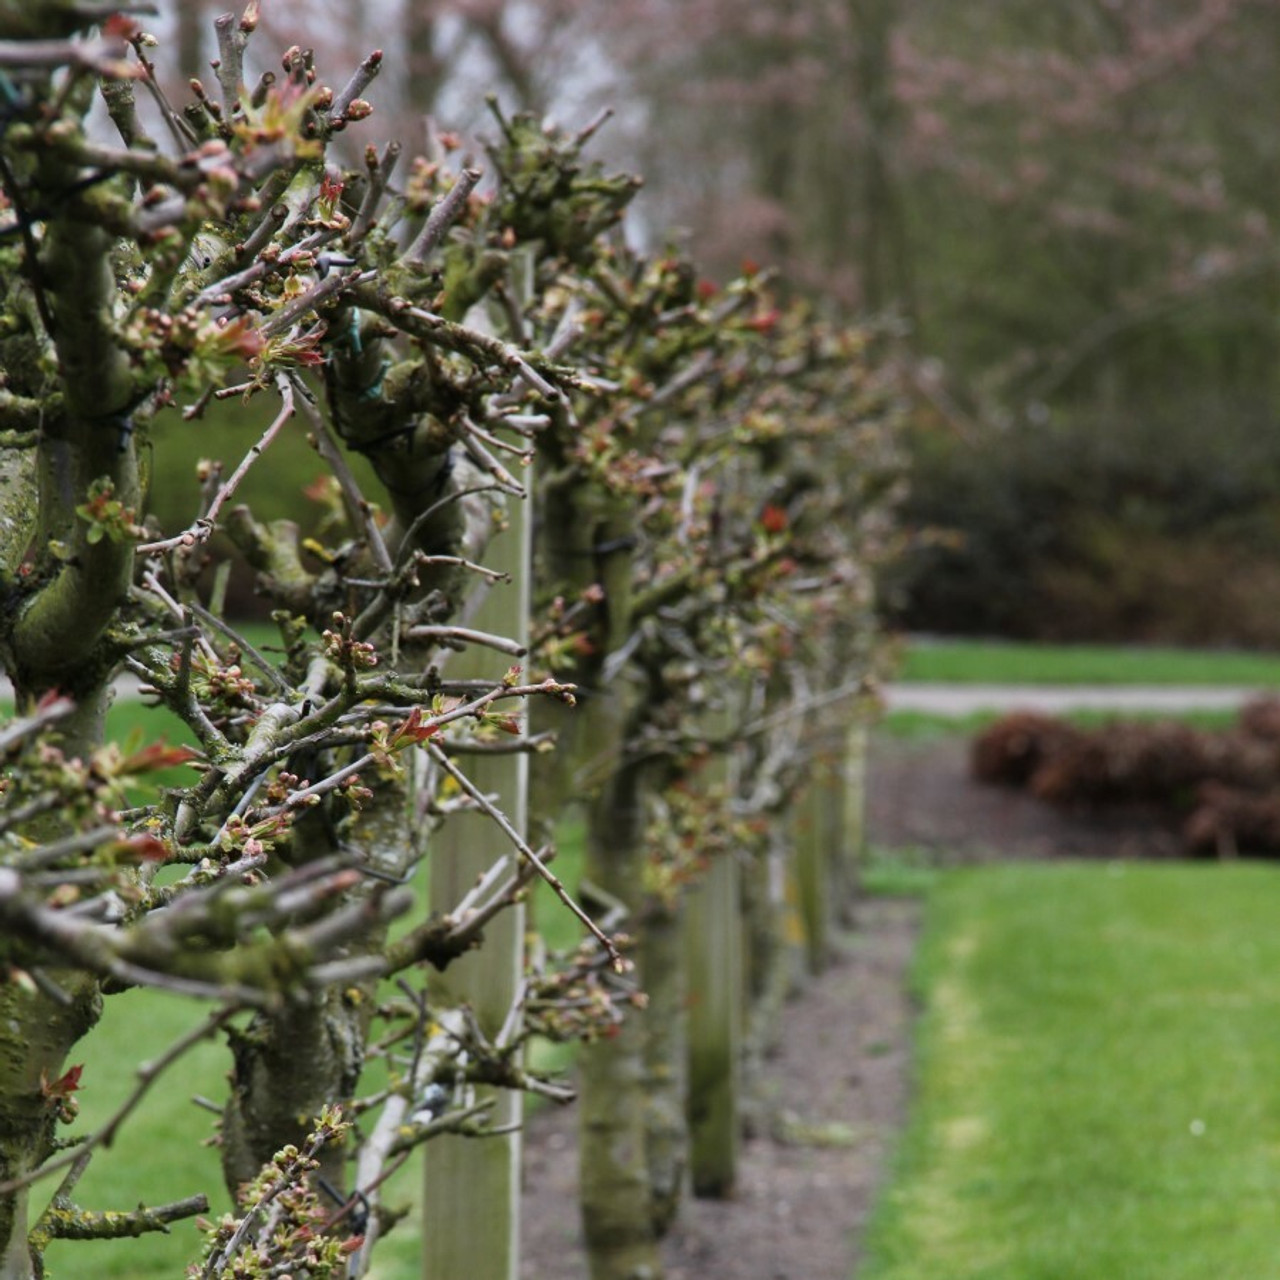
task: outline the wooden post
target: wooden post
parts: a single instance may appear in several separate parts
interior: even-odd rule
[[[516,1280],[519,1253],[519,1189],[521,1144],[519,1131],[478,1141],[447,1134],[426,1144],[423,1227],[424,1280],[455,1280],[467,1276]],[[433,1002],[470,1005],[486,1035],[497,1036],[515,995],[523,972],[524,907],[504,911],[485,928],[484,946],[453,963],[430,987]],[[452,814],[433,843],[430,864],[430,902],[432,911],[448,912],[503,851],[505,837],[485,814]],[[528,643],[530,535],[527,500],[508,499],[509,528],[494,538],[487,564],[511,575],[511,583],[494,583],[469,625]],[[519,754],[467,758],[466,772],[483,792],[491,794],[519,832],[526,832],[528,756]],[[451,678],[500,680],[513,660],[496,652],[472,646],[448,665]],[[490,1122],[497,1129],[520,1123],[522,1095],[509,1090],[488,1090],[496,1099]]]
[[[866,721],[860,711],[848,725],[843,762],[843,809],[840,880],[841,914],[845,923],[850,923],[863,865],[866,841],[866,797],[869,733]]]
[[[826,809],[824,789],[812,776],[796,800],[792,824],[794,847],[793,865],[804,937],[806,964],[812,974],[822,973],[829,958],[830,936],[830,871],[824,813]]]

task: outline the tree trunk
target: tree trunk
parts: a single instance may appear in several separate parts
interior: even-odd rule
[[[175,8],[177,58],[177,70],[185,80],[208,77],[210,69],[203,55],[204,43],[207,27],[204,4],[197,0],[185,0]]]
[[[41,558],[36,565],[44,585],[19,604],[0,658],[14,681],[19,707],[29,707],[54,688],[74,698],[77,707],[47,737],[70,758],[85,758],[101,744],[112,671],[99,642],[129,589],[134,555],[131,541],[93,537],[93,525],[76,514],[96,483],[109,483],[122,504],[137,509],[141,499],[132,433],[121,429],[132,392],[128,361],[117,342],[110,318],[115,296],[110,237],[97,227],[54,221],[44,236],[39,270],[53,320],[53,336],[59,360],[63,405],[44,421],[37,452],[38,497],[34,536]],[[52,970],[46,975],[66,997],[61,1001],[42,990],[31,995],[15,980],[0,985],[0,1183],[37,1168],[53,1152],[58,1106],[41,1087],[64,1074],[68,1052],[101,1016],[101,998],[96,980],[76,970]],[[0,1256],[3,1280],[26,1280],[35,1270],[27,1245],[27,1191],[0,1196]],[[37,166],[37,182],[60,190],[80,175],[48,155]],[[40,839],[59,829],[60,817],[54,813],[17,834]],[[55,542],[65,547],[62,561],[50,554]],[[36,6],[32,17],[51,22]]]
[[[75,971],[52,971],[47,975],[66,992],[70,1003],[64,1004],[41,992],[28,993],[21,984],[11,981],[0,985],[0,1182],[20,1177],[38,1167],[51,1155],[56,1136],[58,1101],[45,1096],[42,1084],[55,1082],[67,1068],[67,1056],[74,1044],[91,1029],[101,1013],[101,999],[95,981]],[[0,1280],[28,1280],[37,1273],[28,1248],[28,1191],[24,1189],[0,1198]]]
[[[666,1234],[677,1215],[685,1181],[688,1158],[688,1131],[685,1114],[687,1091],[687,990],[685,977],[681,902],[677,899],[673,904],[656,903],[646,913],[641,946],[641,969],[647,1001],[645,1018],[648,1028],[646,1051],[646,1144],[653,1229],[658,1238]]]
[[[850,0],[850,14],[857,42],[855,93],[864,123],[865,137],[861,155],[855,158],[862,175],[863,197],[863,230],[861,250],[864,302],[873,313],[896,307],[909,316],[914,312],[907,231],[899,186],[893,168],[895,113],[891,43],[898,0]]]
[[[653,1226],[646,1141],[646,1045],[648,1017],[638,1009],[629,1009],[616,1035],[585,1046],[581,1056],[580,1143],[580,1201],[592,1280],[655,1280],[662,1275]],[[629,932],[643,902],[645,857],[642,766],[629,762],[616,771],[589,809],[586,878],[630,908]]]
[[[728,1197],[735,1186],[740,1122],[739,1096],[744,988],[740,869],[736,855],[727,852],[715,858],[703,882],[691,892],[686,910],[686,952],[691,998],[689,1041],[689,1083],[690,1161],[694,1193],[700,1196]]]

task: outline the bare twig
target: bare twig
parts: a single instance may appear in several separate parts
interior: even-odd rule
[[[263,336],[269,337],[286,330],[297,320],[311,311],[315,311],[325,301],[343,289],[363,279],[374,279],[375,272],[362,273],[358,270],[344,275],[330,275],[314,284],[292,301],[273,313],[259,328]]]
[[[561,400],[560,392],[530,364],[530,358],[516,348],[492,336],[453,322],[431,312],[412,306],[406,299],[387,295],[374,286],[362,285],[355,292],[355,301],[367,309],[384,315],[405,332],[467,355],[473,359],[481,356],[521,376],[535,392],[552,401]]]
[[[0,730],[0,753],[7,751],[10,747],[28,737],[41,731],[74,711],[75,705],[71,699],[64,697],[57,697],[39,707],[34,714],[14,721]]]
[[[408,638],[418,640],[458,641],[464,643],[476,644],[517,657],[524,657],[527,652],[525,647],[508,638],[463,627],[422,625],[411,627],[407,633]]]
[[[243,57],[247,42],[247,34],[233,13],[224,13],[215,19],[215,28],[219,53],[219,60],[216,71],[221,91],[224,114],[228,120],[238,104],[240,93],[243,87]]]
[[[362,61],[345,86],[335,97],[329,109],[329,118],[332,123],[344,120],[352,102],[361,97],[368,86],[380,72],[383,55],[382,49],[373,51]]]
[[[275,686],[279,692],[287,693],[291,688],[278,669],[239,631],[220,617],[207,610],[195,600],[188,602],[187,608],[204,623],[215,628],[226,638],[236,645]]]
[[[363,528],[370,552],[380,572],[390,577],[394,571],[394,564],[373,514],[372,507],[364,497],[310,391],[296,377],[292,378],[303,411],[315,431],[317,446],[322,456],[333,471],[352,510]]]
[[[380,158],[371,146],[366,152],[367,186],[358,211],[346,234],[345,241],[348,246],[354,246],[367,235],[375,220],[380,202],[399,159],[401,149],[399,143],[387,143]]]
[[[507,818],[434,743],[428,742],[426,746],[433,759],[485,813],[497,823],[523,857],[532,865],[565,905],[600,943],[609,956],[617,973],[624,972],[628,966],[612,941],[574,901],[560,880],[545,864]]]
[[[461,214],[470,195],[482,177],[481,170],[467,168],[460,173],[454,185],[433,209],[421,231],[404,255],[403,262],[415,266],[420,265],[439,243],[449,228]]]
[[[251,467],[275,438],[284,425],[295,413],[293,386],[282,376],[277,381],[282,403],[280,411],[258,440],[251,448],[229,478],[219,488],[207,512],[180,534],[167,539],[142,545],[137,548],[137,554],[154,554],[178,548],[189,549],[207,540],[214,530],[220,510],[234,494]]]

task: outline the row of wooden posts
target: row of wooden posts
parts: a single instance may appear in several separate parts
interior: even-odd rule
[[[749,865],[733,855],[715,857],[703,879],[683,896],[682,913],[687,1023],[688,1184],[697,1196],[723,1197],[732,1194],[753,1064],[758,1064],[776,1024],[778,1005],[808,974],[820,974],[832,956],[833,931],[849,924],[863,837],[868,700],[847,696],[809,714],[807,728],[808,779],[793,798],[787,823],[772,835],[780,856]],[[519,1266],[522,1094],[494,1090],[493,1126],[510,1132],[481,1142],[451,1135],[426,1144],[423,1249],[425,1280],[455,1280],[462,1275],[514,1279]],[[524,963],[526,912],[521,906],[498,917],[487,933],[484,947],[458,961],[434,986],[441,1004],[468,1004],[487,1033],[495,1034],[517,994]],[[452,816],[432,857],[431,908],[445,913],[491,864],[492,829],[483,814]],[[518,637],[517,616],[528,635],[531,522],[518,503],[506,533],[494,541],[489,562],[517,585],[491,592],[473,619],[478,628]],[[529,821],[529,756],[521,753],[475,761],[472,779],[492,795],[523,834]],[[459,656],[450,672],[460,678],[497,679],[502,665],[491,651],[472,650]],[[717,753],[703,772],[707,784],[731,782],[733,754]],[[759,903],[754,927],[748,902]],[[565,1204],[566,1218],[577,1213],[576,1205]]]

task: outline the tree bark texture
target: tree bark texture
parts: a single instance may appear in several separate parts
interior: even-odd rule
[[[698,994],[690,1011],[688,1108],[690,1131],[690,1159],[693,1191],[700,1196],[720,1198],[731,1196],[736,1182],[740,1123],[740,1090],[744,993],[740,866],[733,852],[715,857],[705,878],[690,894],[686,910],[686,962],[691,990]]]
[[[653,902],[645,913],[640,965],[647,999],[645,1015],[648,1031],[645,1053],[646,1073],[646,1146],[652,1219],[655,1234],[661,1238],[669,1230],[677,1215],[687,1175],[689,1141],[685,1112],[688,1079],[687,994],[683,949],[682,904],[678,898],[673,903]]]
[[[649,1020],[641,1010],[629,1010],[616,1034],[585,1046],[580,1058],[580,1201],[592,1280],[655,1280],[662,1275],[651,1209],[647,1144],[646,1053]],[[629,763],[618,770],[589,808],[586,877],[618,901],[635,906],[627,924],[630,932],[644,898],[645,827],[643,767]]]

